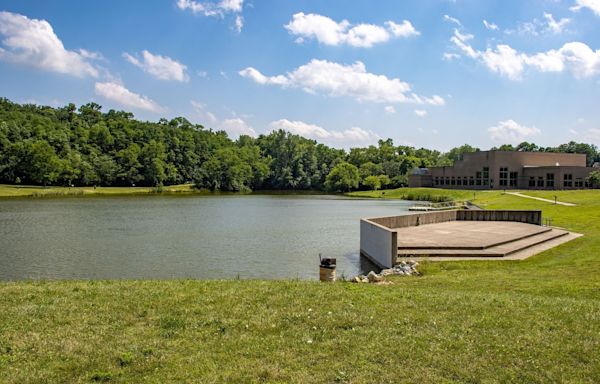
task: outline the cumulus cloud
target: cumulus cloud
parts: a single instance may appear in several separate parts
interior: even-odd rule
[[[496,126],[489,127],[488,130],[491,140],[506,143],[520,143],[534,136],[541,134],[541,132],[538,128],[525,126],[518,123],[511,119],[498,122]]]
[[[600,16],[600,0],[576,0],[576,5],[575,5],[570,8],[571,10],[576,12],[584,8],[587,8],[597,15]]]
[[[0,47],[0,60],[21,64],[47,71],[60,73],[80,77],[98,77],[99,71],[90,61],[102,57],[97,53],[84,50],[74,51],[65,49],[62,42],[54,32],[52,27],[46,20],[30,19],[23,15],[7,12],[0,12],[0,33],[4,38]]]
[[[394,106],[390,105],[384,107],[384,111],[388,114],[395,114],[396,112]]]
[[[170,80],[183,82],[187,82],[189,79],[187,72],[187,66],[166,56],[155,55],[146,50],[142,51],[141,60],[136,54],[135,56],[124,52],[123,57],[129,62],[140,68],[145,72],[161,80]]]
[[[306,123],[302,121],[292,121],[285,119],[274,121],[269,125],[272,130],[277,130],[281,129],[308,138],[335,144],[367,144],[376,142],[381,138],[377,134],[371,131],[367,131],[358,127],[353,127],[344,131],[328,130],[317,125]]]
[[[392,21],[386,21],[383,26],[371,24],[363,24],[352,25],[349,21],[345,20],[337,22],[328,17],[317,14],[305,14],[301,12],[293,15],[292,20],[284,27],[293,35],[298,36],[296,43],[302,43],[306,39],[315,39],[323,44],[335,46],[345,44],[356,47],[371,47],[376,44],[387,42],[393,37],[405,37],[416,36],[420,34],[407,19],[398,24]]]
[[[254,68],[250,67],[241,70],[239,74],[260,84],[299,88],[309,93],[314,94],[322,93],[334,97],[345,96],[354,98],[359,101],[383,102],[388,103],[409,103],[439,105],[445,105],[445,100],[439,96],[425,97],[411,93],[411,86],[397,78],[389,78],[383,75],[378,75],[367,72],[364,64],[358,61],[350,65],[340,64],[323,60],[314,59],[285,75],[266,76]]]
[[[489,30],[498,30],[499,28],[496,24],[489,22],[488,21],[484,19],[483,22],[484,26]]]
[[[206,105],[197,101],[192,100],[191,102],[190,102],[194,110],[200,117],[203,121],[203,124],[205,120],[206,121],[210,124],[215,124],[218,120],[215,115],[206,109]]]
[[[551,13],[544,12],[543,19],[534,18],[532,21],[524,22],[518,25],[516,29],[508,29],[503,32],[506,34],[518,33],[522,35],[530,35],[537,36],[545,34],[552,34],[557,35],[566,31],[566,26],[571,22],[571,18],[562,18],[557,21]]]
[[[201,120],[201,124],[205,125],[207,123],[214,129],[227,132],[228,136],[234,140],[243,135],[248,135],[253,137],[257,137],[257,132],[243,119],[234,115],[232,118],[220,120],[220,119],[208,110],[206,104],[193,100],[190,102],[196,114]]]
[[[415,115],[417,115],[419,117],[424,117],[426,116],[428,112],[426,110],[420,109],[416,109],[418,110],[414,110]]]
[[[188,10],[195,14],[201,14],[205,16],[216,16],[223,17],[225,13],[238,13],[242,11],[243,4],[243,0],[223,0],[216,2],[201,2],[193,0],[178,0],[176,4],[179,9],[184,10]]]
[[[443,17],[444,21],[446,21],[455,24],[459,26],[462,26],[462,23],[457,19],[446,14]]]
[[[241,118],[237,117],[238,118],[227,119],[222,121],[219,125],[219,129],[226,131],[231,138],[236,139],[242,135],[246,135],[256,137],[257,135],[256,131],[250,126]]]
[[[482,63],[491,70],[513,80],[520,80],[525,69],[530,68],[543,72],[561,72],[568,69],[578,78],[590,77],[600,73],[600,50],[594,51],[584,43],[578,42],[570,42],[563,45],[560,49],[532,54],[528,54],[518,51],[506,44],[499,44],[494,48],[488,48],[484,51],[474,49],[468,42],[473,35],[463,35],[456,29],[450,39],[463,54]]]
[[[120,84],[113,82],[97,82],[95,85],[95,92],[96,94],[116,103],[124,107],[128,107],[153,112],[161,112],[165,110],[162,107],[152,100],[145,96],[132,92]]]
[[[198,14],[209,17],[216,17],[223,18],[228,14],[236,14],[232,28],[234,30],[238,33],[240,33],[244,24],[244,19],[240,14],[243,9],[243,0],[231,0],[209,1],[183,0],[177,0],[176,4],[179,9],[185,11],[190,11],[194,14]]]

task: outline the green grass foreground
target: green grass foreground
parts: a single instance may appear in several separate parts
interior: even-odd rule
[[[160,382],[388,383],[505,382],[524,383],[600,383],[600,191],[573,191],[569,192],[535,192],[540,196],[579,204],[571,208],[494,192],[478,192],[475,203],[487,208],[540,209],[558,225],[580,232],[585,236],[523,261],[424,262],[422,277],[397,277],[392,285],[329,284],[304,281],[73,281],[0,283],[0,383],[57,382]],[[473,194],[465,191],[439,191],[450,195]],[[400,195],[403,191],[386,191],[385,197]]]
[[[158,187],[91,187],[58,187],[54,186],[44,187],[40,186],[12,185],[0,184],[0,197],[61,197],[78,196],[127,195],[143,195],[163,193],[168,194],[181,193],[185,194],[200,193],[206,193],[206,191],[195,189],[193,184],[186,184]]]

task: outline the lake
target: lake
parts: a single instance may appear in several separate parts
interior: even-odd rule
[[[331,195],[252,194],[248,195],[221,194],[198,196],[88,197],[53,199],[0,199],[0,280],[45,279],[166,279],[177,278],[212,279],[274,279],[285,278],[318,279],[318,254],[338,258],[338,275],[351,276],[377,268],[359,256],[359,218],[405,214],[410,203],[405,201],[376,199],[356,199]]]

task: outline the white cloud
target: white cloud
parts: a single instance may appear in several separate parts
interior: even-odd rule
[[[7,12],[0,12],[0,33],[4,38],[0,47],[0,60],[8,61],[37,68],[42,70],[66,74],[78,77],[98,77],[99,71],[89,60],[101,58],[98,53],[82,50],[78,52],[65,49],[62,42],[54,32],[52,27],[46,20],[30,19],[23,15]]]
[[[414,110],[414,113],[419,117],[424,117],[429,113],[425,110],[421,109],[416,109],[418,110]]]
[[[403,20],[402,23],[398,24],[392,21],[385,22],[385,24],[388,28],[391,33],[396,37],[404,37],[417,36],[421,33],[415,29],[411,23],[407,20]]]
[[[204,126],[204,121],[206,121],[210,124],[215,124],[218,120],[215,115],[206,109],[206,105],[197,101],[191,100],[191,104],[195,111],[203,121],[201,122]]]
[[[231,0],[209,1],[183,0],[177,0],[176,4],[179,9],[184,11],[188,10],[195,14],[200,14],[209,17],[214,17],[223,18],[228,14],[235,14],[234,24],[230,27],[239,34],[243,28],[244,20],[240,14],[243,9],[243,4],[244,0]]]
[[[576,0],[576,5],[569,8],[573,11],[578,11],[582,9],[583,8],[587,8],[597,15],[600,16],[600,0]]]
[[[141,60],[136,56],[131,55],[128,53],[124,53],[123,56],[126,60],[155,77],[162,80],[171,80],[183,82],[187,82],[189,79],[187,72],[187,66],[166,56],[155,55],[146,50],[142,51],[142,56]]]
[[[547,22],[547,26],[548,30],[555,34],[559,34],[562,33],[565,27],[569,22],[570,24],[571,19],[567,18],[562,18],[558,21],[555,20],[552,14],[544,12],[544,18],[545,18]]]
[[[445,52],[442,57],[443,59],[447,61],[451,61],[457,59],[458,59],[461,57],[460,55],[455,53],[451,53]]]
[[[386,21],[383,26],[371,24],[358,24],[353,26],[347,20],[343,20],[339,23],[326,16],[315,14],[305,14],[301,12],[293,15],[292,19],[285,27],[290,33],[298,37],[295,42],[302,43],[307,39],[315,39],[323,44],[335,46],[345,44],[356,47],[371,47],[376,44],[387,42],[392,37],[406,37],[415,36],[421,34],[412,25],[409,20],[404,20],[399,24],[392,21]]]
[[[327,130],[317,125],[306,123],[302,121],[292,121],[285,119],[274,121],[269,125],[272,130],[277,130],[281,129],[311,139],[338,144],[367,144],[377,142],[381,137],[371,131],[367,131],[358,127],[353,127],[343,131]]]
[[[462,23],[457,19],[446,14],[443,17],[444,20],[455,24],[459,26],[462,26]]]
[[[492,140],[507,143],[519,143],[525,141],[529,138],[541,134],[541,132],[538,128],[521,125],[510,118],[509,120],[498,122],[496,126],[488,128],[488,131]]]
[[[390,105],[384,107],[384,111],[388,114],[395,114],[396,112],[394,106]]]
[[[236,139],[242,135],[248,135],[254,137],[258,136],[257,135],[256,131],[250,126],[241,118],[234,118],[230,119],[223,120],[219,125],[219,129],[226,131],[231,138]]]
[[[105,82],[101,83],[99,82],[95,84],[95,93],[109,100],[117,103],[122,106],[154,112],[161,112],[165,110],[162,107],[152,100],[147,97],[130,91],[122,85],[114,82]]]
[[[237,15],[235,19],[234,29],[238,34],[241,33],[244,23],[244,19],[241,15]]]
[[[383,102],[388,103],[409,103],[439,105],[444,105],[445,101],[440,96],[424,97],[411,93],[411,86],[397,78],[389,78],[383,75],[378,75],[367,72],[364,64],[358,61],[350,65],[345,65],[323,60],[314,59],[285,75],[266,76],[257,70],[251,67],[241,70],[239,74],[260,84],[299,88],[308,93],[315,94],[320,93],[335,97],[343,96],[352,97],[359,101]]]
[[[193,100],[190,102],[193,108],[197,118],[199,118],[202,125],[208,125],[212,128],[227,132],[228,136],[234,140],[243,135],[248,135],[253,137],[257,137],[257,132],[244,120],[234,114],[232,118],[221,120],[214,114],[208,110],[206,104]]]
[[[560,34],[566,31],[566,25],[571,22],[571,18],[562,18],[557,21],[551,13],[544,12],[542,20],[535,18],[531,21],[521,23],[517,26],[516,30],[510,29],[505,30],[504,33],[509,35],[517,32],[522,35],[529,35],[538,36],[544,34],[553,34],[555,35]]]
[[[496,24],[489,22],[488,21],[484,19],[483,22],[484,26],[489,30],[498,30],[499,28]]]
[[[189,10],[195,14],[201,14],[205,16],[218,16],[222,17],[226,13],[238,13],[242,11],[243,4],[243,0],[223,0],[216,2],[201,2],[193,0],[178,0],[177,3],[178,8],[182,10]]]
[[[529,67],[544,72],[561,72],[567,69],[571,71],[575,77],[580,78],[589,77],[600,74],[600,50],[593,51],[589,46],[580,42],[572,42],[564,44],[560,49],[530,54],[520,52],[505,44],[499,44],[493,49],[488,47],[485,51],[478,51],[466,42],[471,39],[472,35],[463,35],[456,30],[450,40],[467,56],[481,62],[493,71],[514,80],[520,80],[524,71]]]

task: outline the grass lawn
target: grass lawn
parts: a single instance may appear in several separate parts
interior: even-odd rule
[[[205,191],[195,190],[193,184],[185,184],[161,187],[160,189],[153,187],[74,187],[51,187],[10,185],[0,184],[0,197],[52,197],[75,196],[112,195],[137,195],[161,193],[205,193]]]
[[[566,192],[538,192],[534,195],[579,204],[572,208],[495,192],[477,192],[475,203],[487,208],[540,209],[557,224],[586,235],[524,261],[425,262],[422,277],[396,277],[392,286],[343,283],[327,284],[303,281],[73,281],[0,283],[0,382],[15,383],[42,382],[174,382],[387,383],[504,382],[527,383],[539,382],[600,383],[600,191],[574,191]],[[414,194],[439,193],[462,199],[472,197],[472,191],[414,190]],[[404,196],[405,190],[386,191],[384,197]]]

